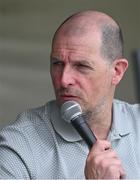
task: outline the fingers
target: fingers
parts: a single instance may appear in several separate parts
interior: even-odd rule
[[[117,154],[111,147],[111,146],[110,142],[106,141],[97,140],[97,141],[90,151],[88,156],[87,159],[85,169],[85,174],[86,178],[95,179],[106,179],[110,178],[115,179],[120,179],[125,177],[125,172],[123,168],[120,160]]]

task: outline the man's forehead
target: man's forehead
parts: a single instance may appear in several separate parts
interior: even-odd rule
[[[53,47],[51,53],[52,56],[61,57],[69,56],[70,57],[75,57],[73,58],[77,57],[83,59],[85,59],[85,57],[92,57],[96,55],[100,55],[100,50],[98,43],[97,46],[93,45],[89,46],[90,45],[75,44],[77,45],[73,44],[67,45],[68,44],[64,45],[66,44],[60,45],[62,44],[59,44],[59,43],[54,46]]]

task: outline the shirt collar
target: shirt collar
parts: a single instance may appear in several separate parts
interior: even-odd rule
[[[60,111],[60,107],[57,105],[56,101],[52,101],[50,104],[50,115],[51,121],[55,130],[61,137],[67,141],[72,142],[78,141],[82,140],[81,136],[78,133],[73,127],[70,123],[64,121],[61,117]]]
[[[127,108],[125,107],[125,103],[124,105],[121,101],[115,100],[113,102],[113,106],[112,115],[113,113],[112,119],[113,117],[112,125],[108,138],[110,140],[120,139],[125,136],[129,135],[131,133],[130,126],[128,119],[129,119]]]
[[[124,104],[120,103],[120,101],[116,100],[114,100],[113,103],[113,111],[112,109],[113,114],[112,118],[113,118],[112,126],[109,134],[108,137],[109,140],[112,141],[116,139],[120,139],[125,136],[129,135],[131,133],[130,126],[128,119],[128,112]],[[57,105],[56,101],[51,101],[50,104],[50,115],[51,121],[55,130],[61,137],[67,141],[72,142],[78,141],[82,140],[81,136],[78,133],[73,127],[70,123],[65,122],[61,117],[60,111],[60,107]]]

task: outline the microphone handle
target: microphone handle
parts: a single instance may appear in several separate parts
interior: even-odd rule
[[[74,127],[78,132],[80,135],[85,141],[89,147],[90,149],[96,141],[97,139],[94,134],[91,130],[87,123],[81,115],[71,120],[71,122]]]

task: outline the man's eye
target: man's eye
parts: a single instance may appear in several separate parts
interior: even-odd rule
[[[63,63],[64,62],[60,61],[56,60],[58,61],[54,61],[53,60],[52,65],[63,65]]]
[[[76,66],[80,69],[91,69],[91,67],[87,65],[83,64],[79,64]]]
[[[79,64],[78,67],[84,68],[88,68],[88,66],[81,64]]]
[[[90,71],[94,71],[94,68],[91,66],[86,64],[78,63],[77,65],[76,63],[76,68],[79,72],[84,73],[89,73]]]

